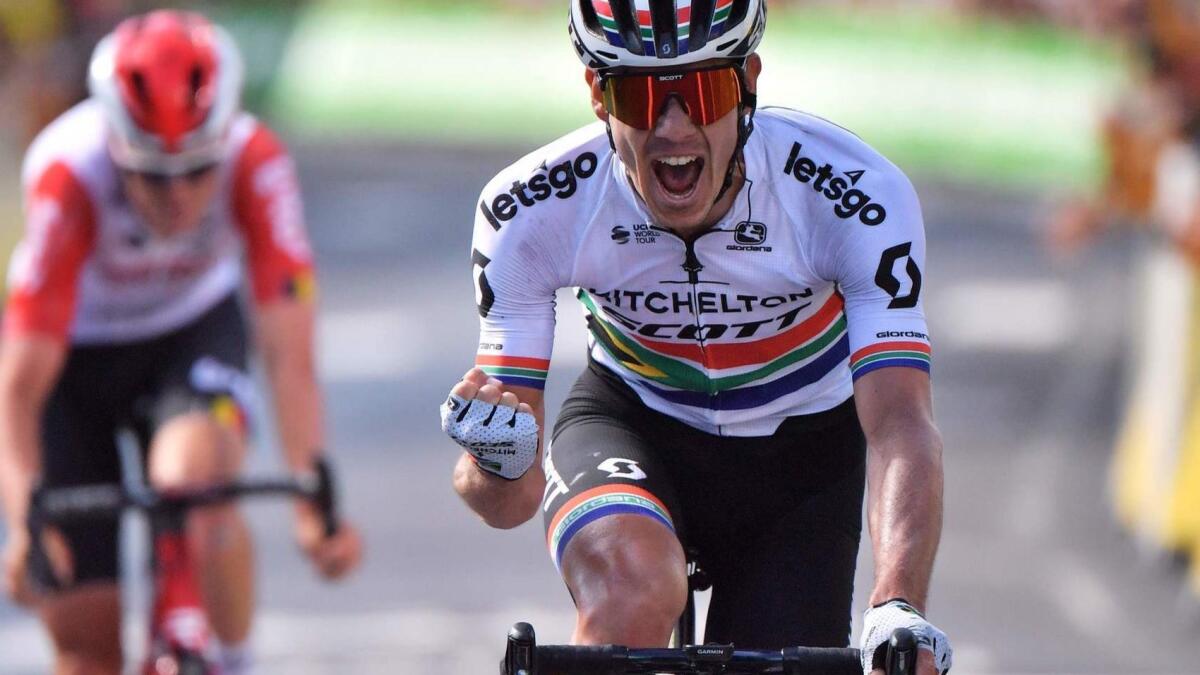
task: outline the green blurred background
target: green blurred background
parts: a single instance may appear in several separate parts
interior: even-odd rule
[[[1020,185],[1053,181],[1077,186],[1093,180],[1099,169],[1093,129],[1101,106],[1121,82],[1121,54],[1111,43],[1033,17],[1017,20],[953,10],[952,3],[779,3],[772,4],[771,25],[761,50],[766,64],[763,103],[800,108],[839,121],[912,171]],[[474,145],[540,141],[585,122],[589,117],[580,68],[565,37],[565,13],[560,3],[547,1],[442,3],[430,1],[330,0],[314,2],[239,2],[195,3],[231,29],[245,51],[249,70],[248,105],[295,135],[383,137]],[[55,3],[3,0],[10,25],[37,14],[28,7]],[[94,2],[68,4],[142,8],[158,3]],[[6,159],[21,149],[10,140]],[[94,39],[102,30],[91,29],[81,37]],[[86,56],[87,45],[79,45],[75,56]]]
[[[166,4],[198,8],[230,28],[245,53],[248,73],[246,107],[269,119],[294,142],[364,139],[463,147],[534,146],[590,120],[581,69],[565,37],[565,9],[551,0],[469,0],[465,2],[352,0],[160,3],[135,0],[0,0],[0,259],[5,261],[20,224],[17,172],[22,151],[34,133],[66,105],[84,95],[83,74],[92,44],[122,16]],[[1099,38],[1036,11],[1037,2],[777,2],[771,4],[771,25],[760,51],[765,59],[761,103],[798,108],[832,119],[854,131],[913,174],[1005,188],[1072,189],[1094,185],[1102,171],[1097,132],[1099,116],[1122,83],[1125,70],[1122,53],[1111,38]]]

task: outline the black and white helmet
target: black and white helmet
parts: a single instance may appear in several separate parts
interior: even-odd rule
[[[757,48],[765,29],[766,0],[571,0],[569,32],[581,61],[590,68],[601,70],[623,67],[644,68],[693,64],[715,58],[744,59]]]

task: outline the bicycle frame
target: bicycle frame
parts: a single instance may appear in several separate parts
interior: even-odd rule
[[[246,480],[184,490],[157,491],[144,484],[95,485],[37,490],[33,496],[28,525],[34,543],[30,554],[34,564],[51,569],[38,535],[45,526],[80,521],[116,519],[129,508],[147,513],[150,520],[155,560],[149,650],[141,670],[144,675],[218,675],[213,665],[210,633],[186,536],[186,516],[193,509],[234,501],[244,497],[291,496],[308,500],[318,507],[323,517],[326,537],[337,531],[336,503],[331,468],[322,460],[315,465],[313,476],[294,479]]]
[[[161,675],[178,671],[183,674],[209,675],[211,669],[208,664],[212,661],[212,644],[207,615],[204,609],[195,570],[186,535],[184,514],[177,512],[152,514],[155,571],[153,605],[151,612],[149,651],[143,667],[143,675]]]
[[[696,593],[710,588],[711,584],[706,574],[700,566],[693,551],[689,549],[687,559],[687,574],[688,590],[685,607],[677,623],[676,628],[671,637],[670,647],[679,648],[696,644],[696,604],[695,599]]]

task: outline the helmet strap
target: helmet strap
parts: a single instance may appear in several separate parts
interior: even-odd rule
[[[753,118],[756,110],[757,102],[756,94],[749,91],[745,85],[745,61],[738,68],[741,75],[740,80],[742,91],[742,105],[746,110],[738,117],[738,136],[736,145],[729,161],[722,186],[713,200],[713,204],[719,202],[732,185],[736,168],[741,164],[743,149],[753,130]]]
[[[729,161],[722,186],[713,200],[713,204],[719,202],[733,183],[735,170],[741,162],[743,149],[753,130],[753,119],[757,105],[757,96],[746,87],[745,61],[738,65],[738,70],[740,74],[739,83],[741,87],[742,102],[740,106],[744,109],[738,120],[738,135],[736,144]],[[611,129],[611,123],[606,120],[605,124],[606,132],[612,151],[616,154],[616,148]]]

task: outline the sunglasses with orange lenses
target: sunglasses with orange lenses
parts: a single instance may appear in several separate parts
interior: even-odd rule
[[[742,101],[742,92],[738,70],[730,65],[716,68],[676,72],[606,75],[600,81],[605,109],[612,116],[631,127],[642,130],[652,129],[670,97],[678,97],[690,118],[697,126],[706,126],[722,118]]]

